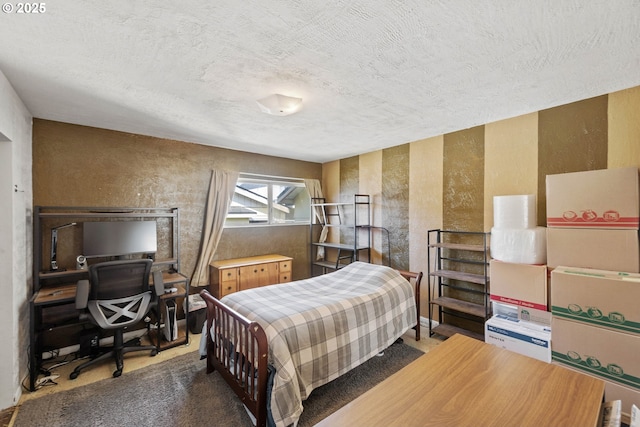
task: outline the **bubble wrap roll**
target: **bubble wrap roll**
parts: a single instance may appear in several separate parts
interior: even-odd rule
[[[502,229],[522,229],[535,228],[537,225],[537,217],[536,198],[534,194],[528,195],[516,195],[494,196],[493,200],[494,216],[494,227]]]
[[[505,262],[527,264],[546,264],[546,227],[538,227],[526,229],[506,229],[493,227],[491,230],[491,238],[490,249],[492,258]]]

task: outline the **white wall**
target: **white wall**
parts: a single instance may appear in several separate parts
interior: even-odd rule
[[[0,201],[0,281],[0,289],[3,307],[0,311],[0,378],[0,410],[15,405],[21,396],[21,382],[28,373],[27,359],[29,340],[28,300],[32,284],[32,130],[32,116],[0,70]]]

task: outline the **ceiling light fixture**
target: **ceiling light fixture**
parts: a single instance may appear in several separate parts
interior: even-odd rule
[[[279,94],[274,94],[256,101],[262,111],[268,114],[280,116],[286,116],[299,111],[302,105],[302,99],[300,98],[291,97]]]

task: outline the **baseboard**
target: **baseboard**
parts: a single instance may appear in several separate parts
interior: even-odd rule
[[[422,316],[421,315],[420,320],[421,327],[429,329],[429,319]],[[439,322],[432,320],[431,323],[431,327],[433,328],[439,325]]]

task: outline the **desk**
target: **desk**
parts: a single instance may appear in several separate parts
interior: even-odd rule
[[[59,307],[63,309],[65,305],[74,305],[77,285],[75,284],[67,284],[55,287],[42,288],[32,296],[29,303],[30,327],[29,368],[30,373],[29,390],[35,391],[35,383],[37,378],[40,373],[42,364],[43,338],[43,334],[47,331],[59,327],[77,324],[81,323],[78,314],[68,307],[65,311],[65,315],[53,321],[44,322],[43,317],[43,311]]]
[[[453,426],[457,427],[508,426],[532,427],[549,426],[596,426],[604,393],[604,381],[512,352],[457,334],[438,346],[319,423],[317,427],[358,426]]]
[[[76,283],[52,287],[43,287],[32,296],[29,306],[30,314],[30,340],[29,363],[30,376],[29,391],[35,391],[35,383],[42,367],[43,335],[47,332],[59,329],[72,327],[86,322],[80,320],[78,312],[75,308]],[[188,320],[188,300],[189,288],[188,279],[180,273],[163,271],[163,281],[166,286],[176,287],[178,292],[162,294],[159,301],[158,313],[162,313],[167,300],[174,300],[182,298],[187,306],[185,312],[185,324]],[[170,342],[162,340],[159,331],[159,326],[162,318],[157,318],[156,323],[157,329],[150,334],[150,338],[159,351],[182,344],[188,344],[188,327],[179,327],[178,339]],[[44,320],[43,312],[47,310],[58,312]],[[71,337],[69,329],[63,332]],[[150,284],[153,285],[153,276],[150,276]],[[78,333],[74,329],[73,333]]]

